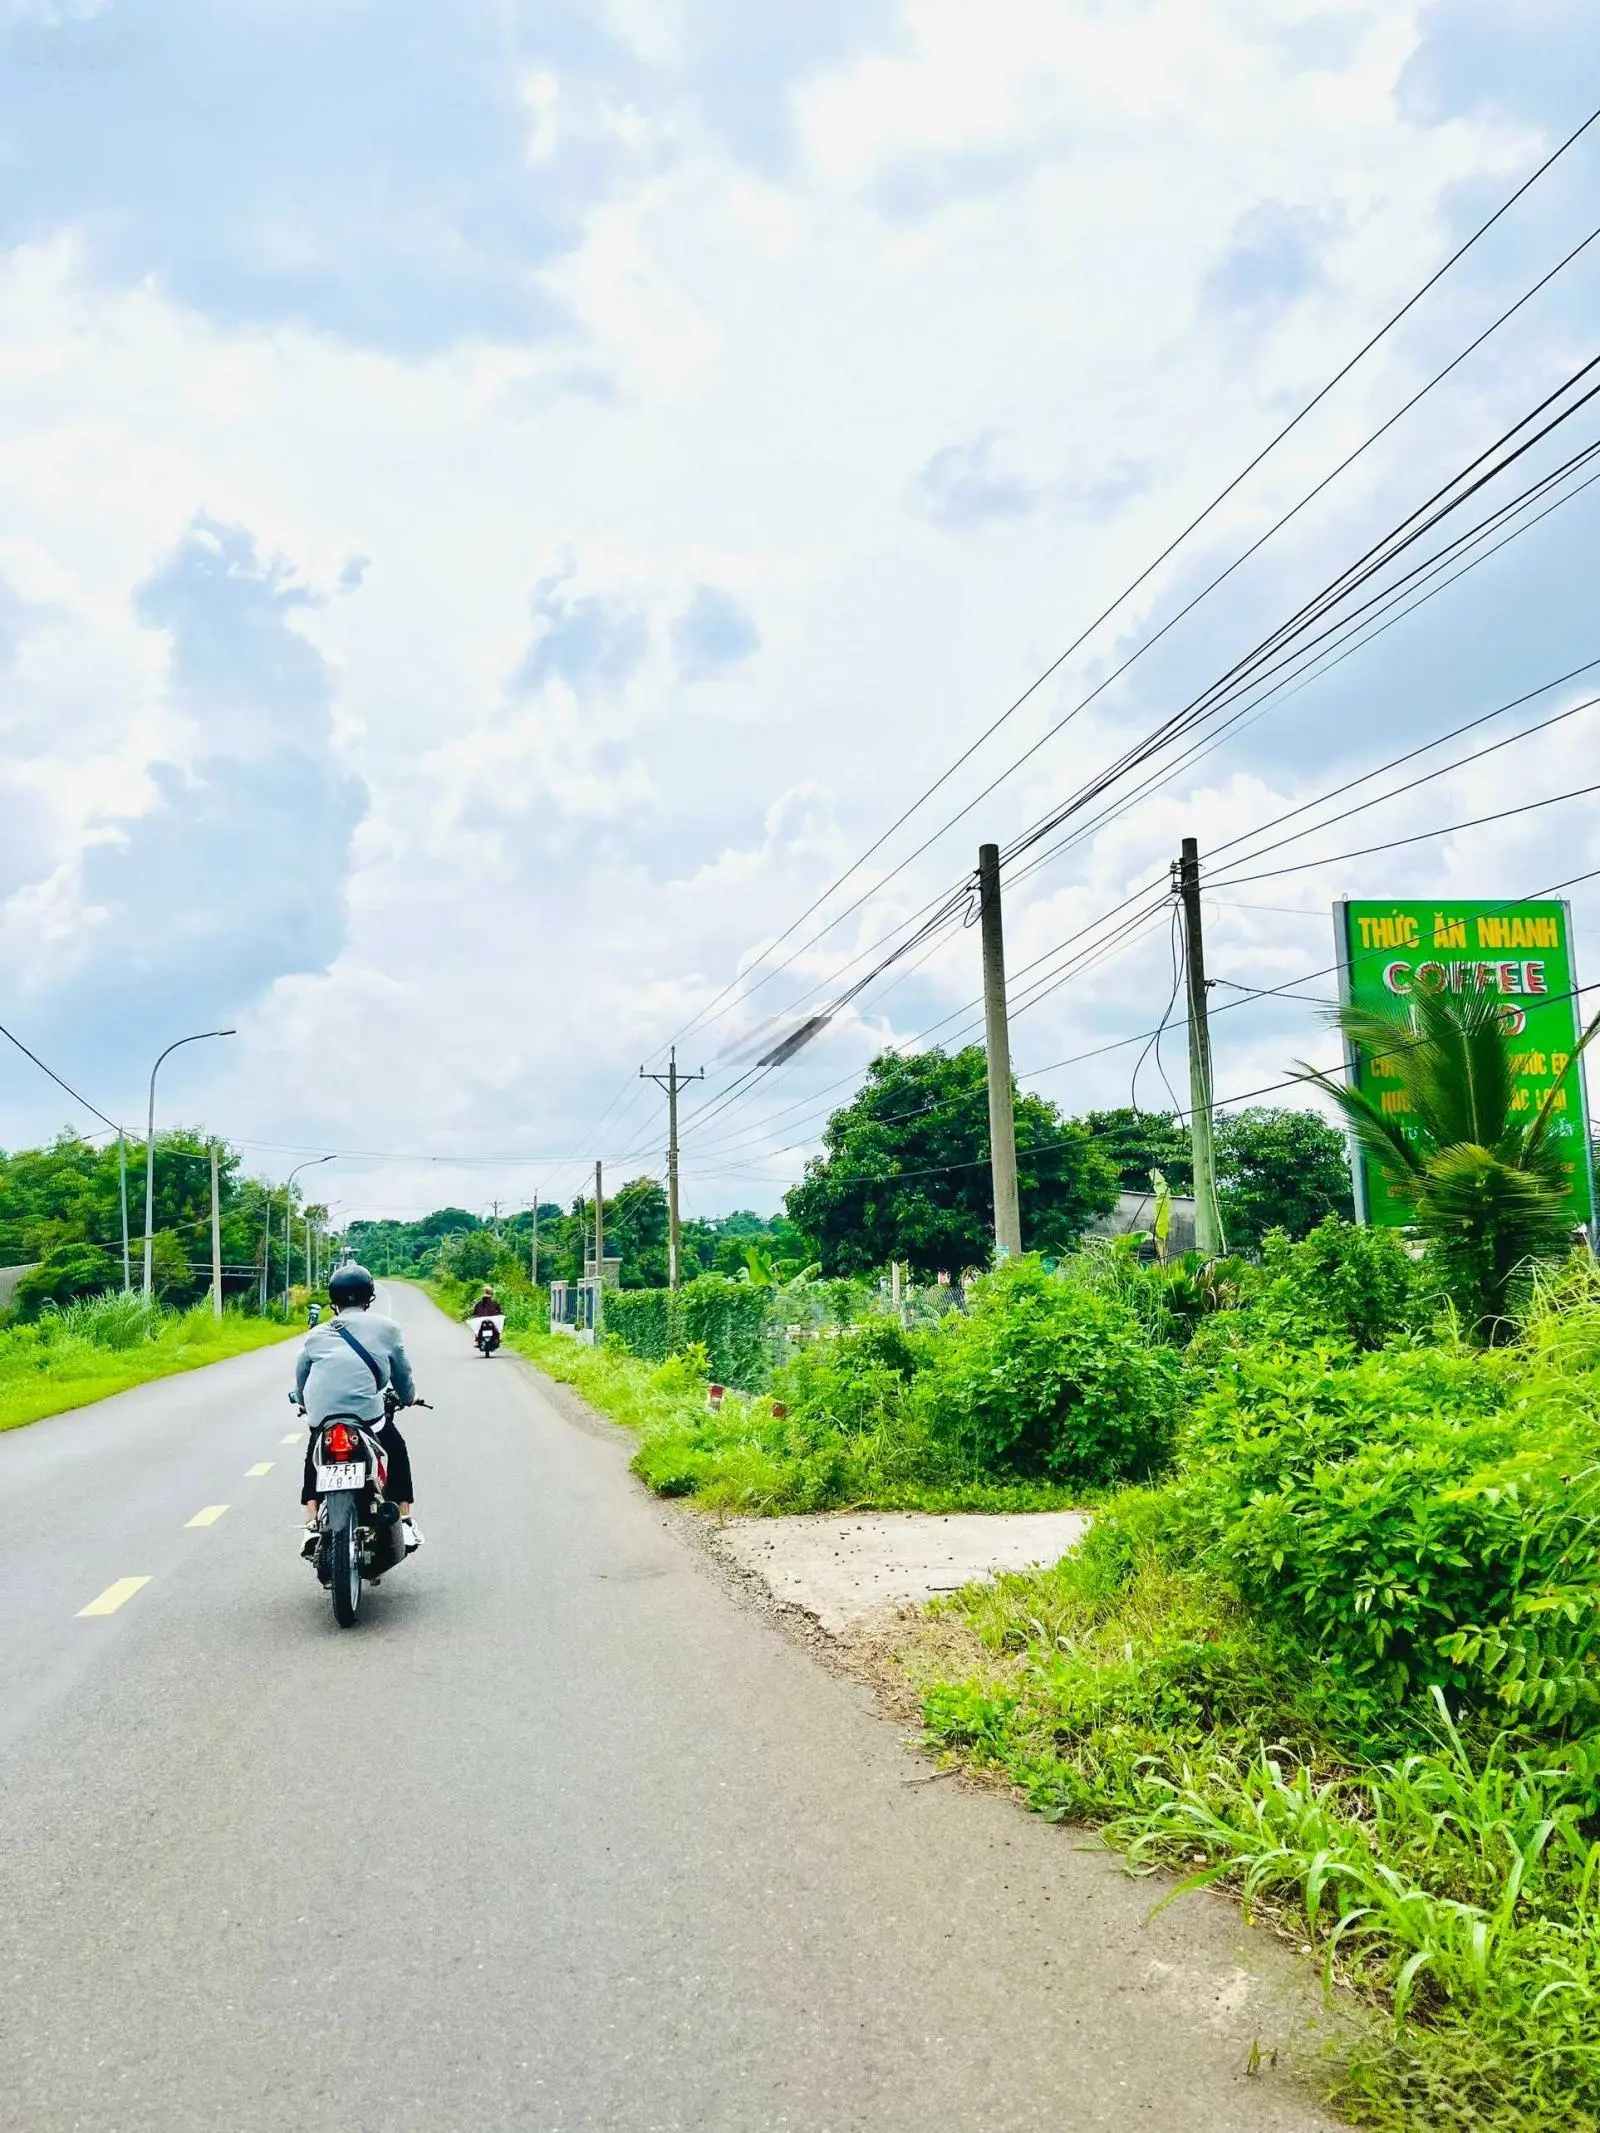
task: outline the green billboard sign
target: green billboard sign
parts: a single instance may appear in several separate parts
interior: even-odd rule
[[[1580,1025],[1568,905],[1559,901],[1537,900],[1524,903],[1343,901],[1334,905],[1342,1000],[1393,1015],[1417,990],[1491,990],[1504,1000],[1504,1025],[1513,1042],[1514,1108],[1531,1119],[1555,1085],[1552,1137],[1562,1153],[1568,1184],[1568,1208],[1574,1223],[1591,1224],[1594,1214],[1588,1121],[1582,1069],[1572,1063]],[[1349,1078],[1404,1127],[1406,1100],[1390,1060],[1351,1048],[1346,1059]],[[1410,1218],[1369,1156],[1353,1157],[1357,1217],[1373,1224],[1401,1225]]]

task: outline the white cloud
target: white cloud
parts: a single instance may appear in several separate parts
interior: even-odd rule
[[[11,741],[5,791],[42,824],[9,893],[7,951],[43,1026],[99,1063],[85,1078],[121,1103],[140,1078],[71,981],[84,853],[150,814],[162,764],[193,776],[205,711],[168,687],[168,639],[136,598],[199,517],[241,528],[313,596],[282,624],[325,668],[328,724],[312,776],[360,779],[370,806],[318,908],[349,909],[320,965],[267,971],[231,1058],[204,1065],[220,1122],[247,1140],[435,1150],[501,1146],[620,1161],[659,1126],[629,1094],[597,1152],[586,1138],[616,1089],[1013,697],[1447,248],[1453,188],[1525,161],[1529,143],[1490,120],[1423,128],[1395,107],[1420,8],[1359,4],[1338,64],[1297,71],[1265,0],[985,9],[911,0],[897,34],[811,75],[793,92],[798,156],[756,175],[708,136],[684,84],[680,12],[616,0],[635,65],[581,86],[540,56],[518,75],[530,188],[608,131],[629,143],[631,178],[607,163],[567,256],[540,271],[561,326],[537,339],[429,336],[427,355],[375,351],[309,328],[219,321],[150,281],[113,285],[73,229],[0,256],[0,576],[27,608],[0,698]],[[1129,738],[1142,700],[1110,700],[818,944],[806,920],[783,946],[794,967],[693,1039],[709,1059],[763,1026],[962,873],[981,834],[1006,836]],[[1272,774],[1207,768],[1032,886],[1011,917],[1018,966],[1162,867],[1185,829],[1215,840],[1310,789],[1341,743],[1284,720],[1297,752]],[[781,1108],[975,994],[972,934],[960,931],[893,993],[867,995],[762,1102]],[[1016,1055],[1041,1064],[1144,1024],[1169,983],[1160,931],[1023,1017]],[[1228,629],[1275,617],[1393,503],[1394,467],[1353,485],[1193,652],[1193,681],[1222,664]],[[1254,528],[1402,393],[1427,340],[1372,368],[1217,525]],[[1204,293],[1261,217],[1289,216],[1313,266],[1243,333]],[[1110,656],[1108,636],[1033,700],[881,857],[897,860],[1047,724]],[[1230,976],[1278,982],[1321,950],[1316,910],[1301,929],[1223,914],[1215,937]],[[1534,370],[1486,380],[1427,437],[1445,461]],[[1226,1042],[1218,1079],[1241,1088],[1283,1059],[1287,1024]],[[367,1172],[373,1194],[468,1195],[474,1176],[401,1163]],[[54,1123],[54,1102],[13,1075],[0,1084],[0,1141]],[[266,698],[233,705],[232,761],[272,751],[277,715]],[[1539,872],[1534,828],[1440,863]],[[1122,1056],[1047,1084],[1074,1104],[1115,1097]],[[768,1176],[749,1140],[722,1198]]]

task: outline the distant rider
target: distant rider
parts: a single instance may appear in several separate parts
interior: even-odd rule
[[[316,1554],[319,1514],[312,1450],[320,1423],[339,1414],[368,1424],[388,1458],[388,1495],[398,1503],[407,1553],[421,1545],[423,1537],[411,1518],[413,1485],[407,1444],[393,1421],[385,1419],[383,1389],[391,1385],[402,1406],[416,1399],[414,1379],[398,1325],[371,1309],[375,1295],[373,1276],[359,1264],[340,1266],[328,1280],[328,1293],[334,1316],[309,1331],[298,1359],[295,1388],[301,1407],[309,1412],[311,1432],[304,1467],[302,1499],[308,1521],[300,1552],[310,1561]]]
[[[495,1297],[491,1288],[485,1285],[482,1293],[467,1315],[471,1318],[478,1319],[487,1316],[500,1316],[504,1308]]]
[[[308,1306],[308,1326],[314,1328],[320,1323],[322,1315],[322,1307],[319,1301],[312,1300]]]

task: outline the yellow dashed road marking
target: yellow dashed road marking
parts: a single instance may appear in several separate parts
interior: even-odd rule
[[[215,1523],[230,1507],[226,1504],[216,1504],[204,1507],[185,1523],[187,1528],[207,1527]]]
[[[112,1615],[139,1590],[150,1582],[149,1576],[133,1576],[117,1580],[78,1613],[80,1618]]]
[[[292,1432],[281,1439],[281,1443],[286,1446],[300,1445],[305,1432]]]
[[[272,1470],[274,1462],[260,1462],[246,1470],[245,1478],[259,1478],[266,1475]]]

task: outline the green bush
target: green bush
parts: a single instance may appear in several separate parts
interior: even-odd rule
[[[1025,1259],[1009,1264],[975,1285],[970,1314],[944,1323],[932,1354],[933,1378],[928,1395],[935,1422],[990,1472],[1087,1485],[1142,1479],[1160,1471],[1171,1455],[1179,1409],[1180,1367],[1173,1351],[1152,1343],[1135,1312],[1117,1299]]]
[[[1458,1703],[1571,1727],[1600,1722],[1600,1579],[1597,1384],[1579,1392],[1521,1353],[1392,1349],[1335,1368],[1315,1353],[1241,1356],[1200,1401],[1186,1438],[1187,1504],[1209,1557],[1257,1608],[1308,1643],[1349,1685],[1398,1703],[1436,1686]]]
[[[61,1305],[108,1289],[116,1276],[108,1254],[87,1243],[71,1242],[55,1247],[17,1283],[14,1301],[19,1317],[34,1319],[47,1305]]]
[[[1299,1242],[1292,1243],[1279,1231],[1268,1236],[1263,1247],[1263,1279],[1255,1301],[1272,1337],[1292,1343],[1308,1338],[1338,1338],[1362,1349],[1376,1349],[1392,1338],[1427,1327],[1438,1307],[1425,1265],[1411,1257],[1395,1231],[1376,1227],[1364,1228],[1331,1216]]]
[[[775,1300],[782,1292],[769,1285],[707,1274],[673,1292],[663,1289],[607,1292],[604,1303],[604,1326],[632,1355],[656,1363],[691,1346],[705,1349],[715,1381],[746,1391],[758,1391],[769,1383],[782,1326]]]
[[[639,1289],[607,1293],[604,1305],[605,1330],[620,1339],[628,1351],[643,1360],[660,1363],[672,1355],[683,1338],[682,1313],[679,1297],[667,1289]]]

